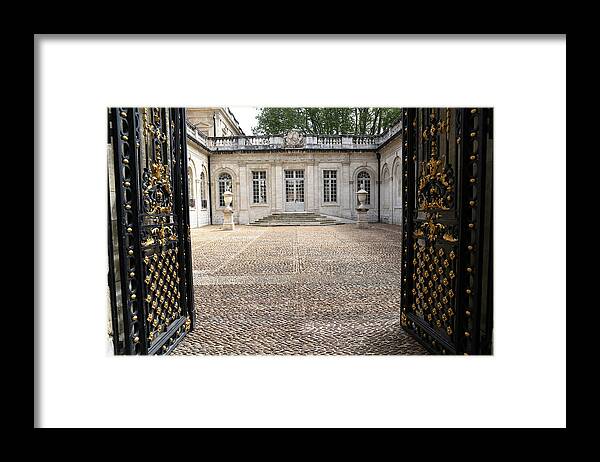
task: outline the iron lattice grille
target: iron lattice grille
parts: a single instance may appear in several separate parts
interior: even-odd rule
[[[179,264],[177,260],[178,250],[177,246],[173,248],[164,249],[144,257],[144,271],[145,277],[144,281],[149,290],[145,298],[147,317],[149,328],[148,340],[152,343],[161,333],[166,331],[170,324],[183,316],[181,301],[181,295],[179,287],[180,281],[178,274]]]
[[[415,269],[412,275],[414,286],[412,290],[413,300],[412,311],[433,329],[446,338],[449,342],[453,342],[456,293],[456,255],[453,250],[447,251],[443,248],[421,241],[413,243],[413,248],[415,252],[415,257],[412,262]]]
[[[129,335],[124,345],[115,347],[116,354],[167,354],[193,326],[193,304],[188,206],[187,159],[185,140],[185,113],[183,109],[147,108],[121,108],[111,110],[110,122],[113,128],[113,144],[115,155],[115,172],[119,218],[119,237],[111,244],[118,247],[125,258],[121,258],[119,272],[127,297],[126,303],[129,308],[114,324],[122,324]]]

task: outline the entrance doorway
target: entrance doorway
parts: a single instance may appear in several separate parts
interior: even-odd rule
[[[301,212],[305,210],[304,203],[304,170],[285,170],[285,212]]]

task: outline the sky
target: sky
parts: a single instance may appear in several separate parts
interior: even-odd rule
[[[229,108],[239,123],[242,129],[246,135],[253,135],[253,129],[256,125],[256,116],[258,108],[254,107],[246,106],[234,106]]]

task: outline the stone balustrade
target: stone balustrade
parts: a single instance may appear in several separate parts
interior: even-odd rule
[[[297,143],[289,144],[283,135],[249,136],[207,137],[190,124],[187,125],[187,135],[211,152],[271,150],[280,149],[328,150],[376,150],[380,145],[393,137],[401,131],[401,121],[382,134],[373,136],[369,135],[304,135]]]
[[[186,133],[188,137],[193,139],[205,148],[210,150],[210,138],[205,135],[199,131],[192,125],[190,123],[186,123]]]
[[[380,135],[377,136],[377,141],[378,145],[380,145],[386,142],[390,139],[392,138],[400,132],[401,132],[402,128],[402,124],[403,123],[399,122],[398,123],[391,127],[385,132]]]

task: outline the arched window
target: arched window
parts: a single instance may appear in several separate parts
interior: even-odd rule
[[[206,209],[207,207],[206,190],[206,176],[204,171],[202,171],[200,175],[200,197],[201,207],[202,209]]]
[[[370,191],[371,193],[370,184],[370,176],[368,172],[364,171],[363,171],[358,174],[357,179],[357,186],[358,190],[363,189],[367,191],[367,195],[365,203],[366,205],[370,205],[371,204],[370,199]]]
[[[195,189],[194,176],[193,171],[191,167],[188,167],[188,193],[189,207],[194,208],[195,206]]]
[[[225,204],[223,195],[225,191],[231,191],[233,194],[232,187],[232,180],[230,175],[226,173],[222,173],[218,178],[218,183],[219,203],[221,207],[225,207]],[[233,200],[231,205],[233,206]]]

